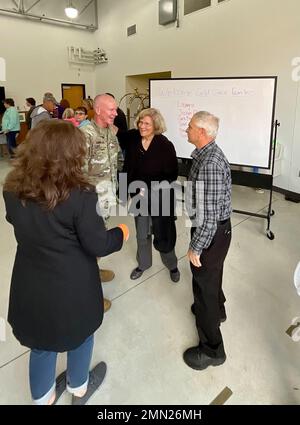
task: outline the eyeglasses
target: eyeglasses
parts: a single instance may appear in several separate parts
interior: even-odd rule
[[[85,115],[85,113],[81,111],[75,111],[75,115]]]
[[[144,121],[139,121],[138,124],[138,126],[150,127],[154,125],[152,123],[142,122]]]

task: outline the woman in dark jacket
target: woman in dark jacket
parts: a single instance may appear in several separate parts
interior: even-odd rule
[[[157,109],[149,108],[140,112],[136,121],[137,128],[124,132],[119,131],[117,135],[122,148],[125,152],[124,172],[127,173],[128,189],[129,193],[132,198],[131,210],[135,217],[137,244],[137,259],[138,265],[130,275],[131,279],[138,279],[145,270],[152,266],[152,240],[151,233],[154,234],[154,246],[160,253],[163,264],[169,269],[172,282],[178,282],[180,278],[180,273],[177,267],[177,259],[174,248],[176,241],[175,210],[174,190],[170,187],[170,183],[176,181],[178,174],[178,166],[175,148],[171,142],[162,134],[166,129],[163,117]],[[122,188],[122,181],[119,186]]]
[[[30,97],[31,98],[26,98],[26,106],[30,108],[29,109],[26,113],[26,123],[29,131],[31,128],[31,114],[35,108],[36,107],[36,103],[35,99]]]
[[[35,404],[53,404],[67,386],[69,391],[73,394],[73,404],[84,404],[101,383],[107,370],[104,362],[99,363],[89,375],[89,369],[93,347],[93,335],[102,323],[103,315],[103,298],[96,257],[103,257],[121,249],[123,242],[123,230],[119,227],[106,231],[102,218],[96,212],[97,195],[93,187],[89,185],[82,171],[86,153],[86,146],[84,135],[70,123],[54,120],[42,122],[28,134],[27,138],[18,149],[13,169],[6,178],[3,192],[6,208],[6,218],[13,225],[17,244],[17,251],[13,271],[11,285],[8,318],[14,334],[21,344],[31,348],[29,372],[31,392]],[[68,351],[67,373],[63,373],[55,383],[55,374],[57,353]]]

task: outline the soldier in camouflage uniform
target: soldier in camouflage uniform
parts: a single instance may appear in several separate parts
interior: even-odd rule
[[[109,217],[109,213],[112,206],[116,205],[117,178],[119,145],[117,138],[111,127],[101,128],[93,119],[91,123],[81,128],[85,135],[87,142],[88,152],[86,164],[86,170],[88,174],[90,183],[94,185],[98,194],[99,205],[102,217],[106,221]]]
[[[114,99],[108,95],[105,94],[96,96],[94,103],[94,109],[95,113],[94,118],[90,124],[83,126],[80,130],[85,134],[88,150],[86,165],[86,169],[90,183],[94,185],[98,194],[98,203],[102,217],[105,221],[109,218],[110,208],[116,204],[117,179],[119,144],[112,126],[117,113],[117,105]],[[101,282],[109,281],[114,278],[114,273],[109,270],[100,269]],[[104,303],[106,312],[110,308],[111,302],[105,298]]]

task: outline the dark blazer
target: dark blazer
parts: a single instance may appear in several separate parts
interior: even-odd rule
[[[124,235],[119,227],[106,231],[103,219],[96,213],[97,194],[93,192],[73,190],[67,200],[57,205],[53,211],[47,211],[35,202],[27,201],[25,207],[13,193],[3,192],[7,213],[6,218],[13,225],[17,244],[17,251],[12,276],[10,294],[8,318],[14,334],[21,344],[31,348],[59,352],[68,351],[76,348],[101,325],[103,317],[103,297],[96,257],[103,257],[121,249]]]

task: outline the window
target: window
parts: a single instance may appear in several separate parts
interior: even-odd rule
[[[188,14],[205,8],[211,6],[211,0],[185,0],[184,3],[184,15],[186,15]]]

